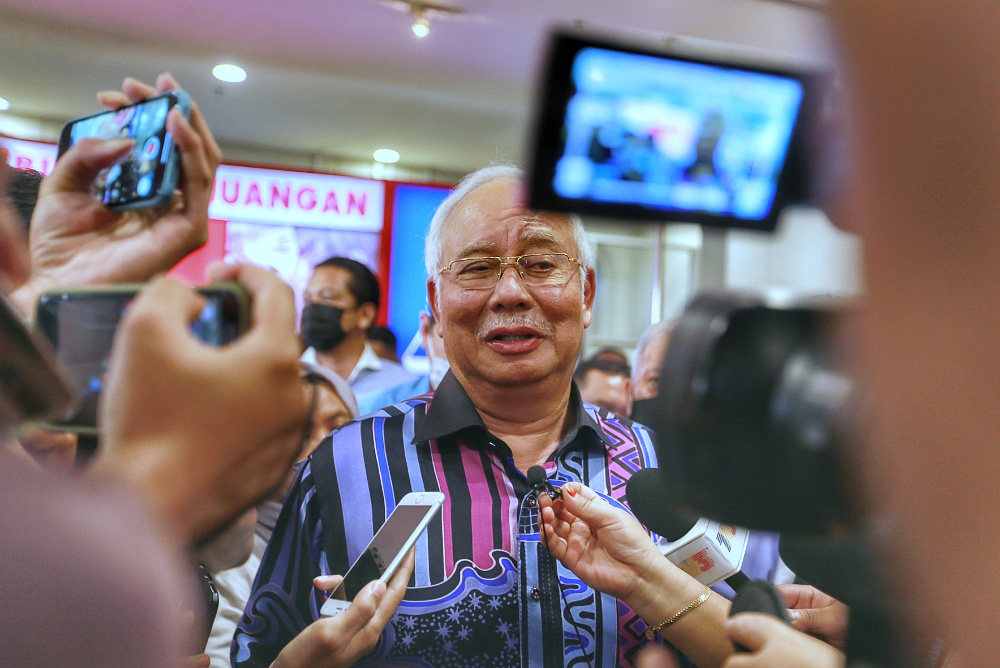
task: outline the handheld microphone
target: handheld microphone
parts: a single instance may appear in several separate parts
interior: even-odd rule
[[[664,499],[662,478],[659,470],[650,468],[637,471],[627,483],[626,499],[633,514],[651,530],[668,542],[660,548],[666,558],[703,584],[710,586],[724,580],[737,592],[751,580],[740,571],[745,554],[749,535],[748,529],[717,522],[672,508]]]

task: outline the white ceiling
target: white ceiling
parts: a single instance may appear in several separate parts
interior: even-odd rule
[[[373,149],[386,146],[398,149],[405,165],[435,168],[443,176],[466,172],[497,158],[519,159],[530,123],[536,75],[550,27],[580,25],[588,29],[674,42],[679,47],[721,44],[774,55],[780,59],[828,62],[832,59],[824,14],[782,0],[452,0],[468,12],[465,20],[432,20],[430,35],[421,41],[410,32],[411,17],[369,0],[0,0],[0,95],[12,103],[0,116],[30,118],[51,134],[68,118],[96,111],[95,91],[118,86],[126,74],[151,81],[159,71],[170,70],[199,104],[226,152],[291,164],[321,155],[369,162]],[[250,75],[244,84],[222,84],[210,76],[211,66],[224,61],[239,63]]]

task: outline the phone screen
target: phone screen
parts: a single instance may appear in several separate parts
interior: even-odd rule
[[[350,601],[371,581],[379,579],[398,554],[403,550],[413,533],[428,513],[432,512],[437,506],[433,505],[398,505],[375,535],[366,549],[349,570],[341,584],[330,597]]]
[[[74,144],[84,138],[112,139],[129,138],[136,142],[133,151],[120,163],[102,171],[95,180],[92,187],[93,193],[102,203],[111,208],[133,208],[137,205],[152,206],[160,203],[170,196],[176,186],[177,172],[177,159],[172,136],[166,129],[165,123],[170,109],[178,103],[183,93],[172,91],[136,104],[71,121],[63,128],[59,149],[60,156]]]
[[[50,423],[55,427],[96,429],[99,397],[103,388],[116,328],[123,314],[137,294],[138,288],[129,290],[49,292],[41,297],[36,315],[36,326],[56,349],[56,357],[76,387],[74,406],[60,419]],[[208,288],[200,290],[208,302],[191,327],[193,333],[210,345],[221,346],[235,340],[241,332],[240,301],[232,291]]]

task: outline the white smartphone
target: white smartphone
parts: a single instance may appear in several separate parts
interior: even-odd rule
[[[439,492],[413,492],[404,496],[359,557],[350,568],[341,583],[322,607],[320,613],[324,616],[334,616],[346,610],[359,592],[372,580],[389,581],[411,548],[443,505],[446,496]]]

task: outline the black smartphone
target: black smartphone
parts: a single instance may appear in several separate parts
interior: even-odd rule
[[[73,396],[70,383],[56,363],[54,352],[44,339],[31,332],[15,307],[4,297],[0,295],[0,428],[10,428],[24,421],[39,420],[58,414],[71,403]]]
[[[178,108],[188,119],[190,115],[190,99],[183,90],[173,90],[114,111],[108,111],[72,120],[62,128],[58,152],[59,157],[74,144],[84,138],[112,139],[125,138],[134,139],[134,150],[120,163],[102,171],[92,185],[93,194],[108,208],[121,211],[159,206],[168,202],[177,186],[180,169],[180,157],[172,136],[166,129],[167,116],[171,109]]]
[[[71,288],[48,291],[40,298],[35,317],[35,327],[53,347],[58,361],[76,385],[73,405],[67,412],[46,424],[50,429],[87,434],[97,434],[98,405],[117,325],[126,309],[142,288],[143,284],[125,284],[116,286]],[[206,299],[206,304],[198,318],[192,324],[192,333],[210,345],[221,346],[232,342],[248,329],[250,297],[242,286],[236,283],[222,282],[196,288]]]

